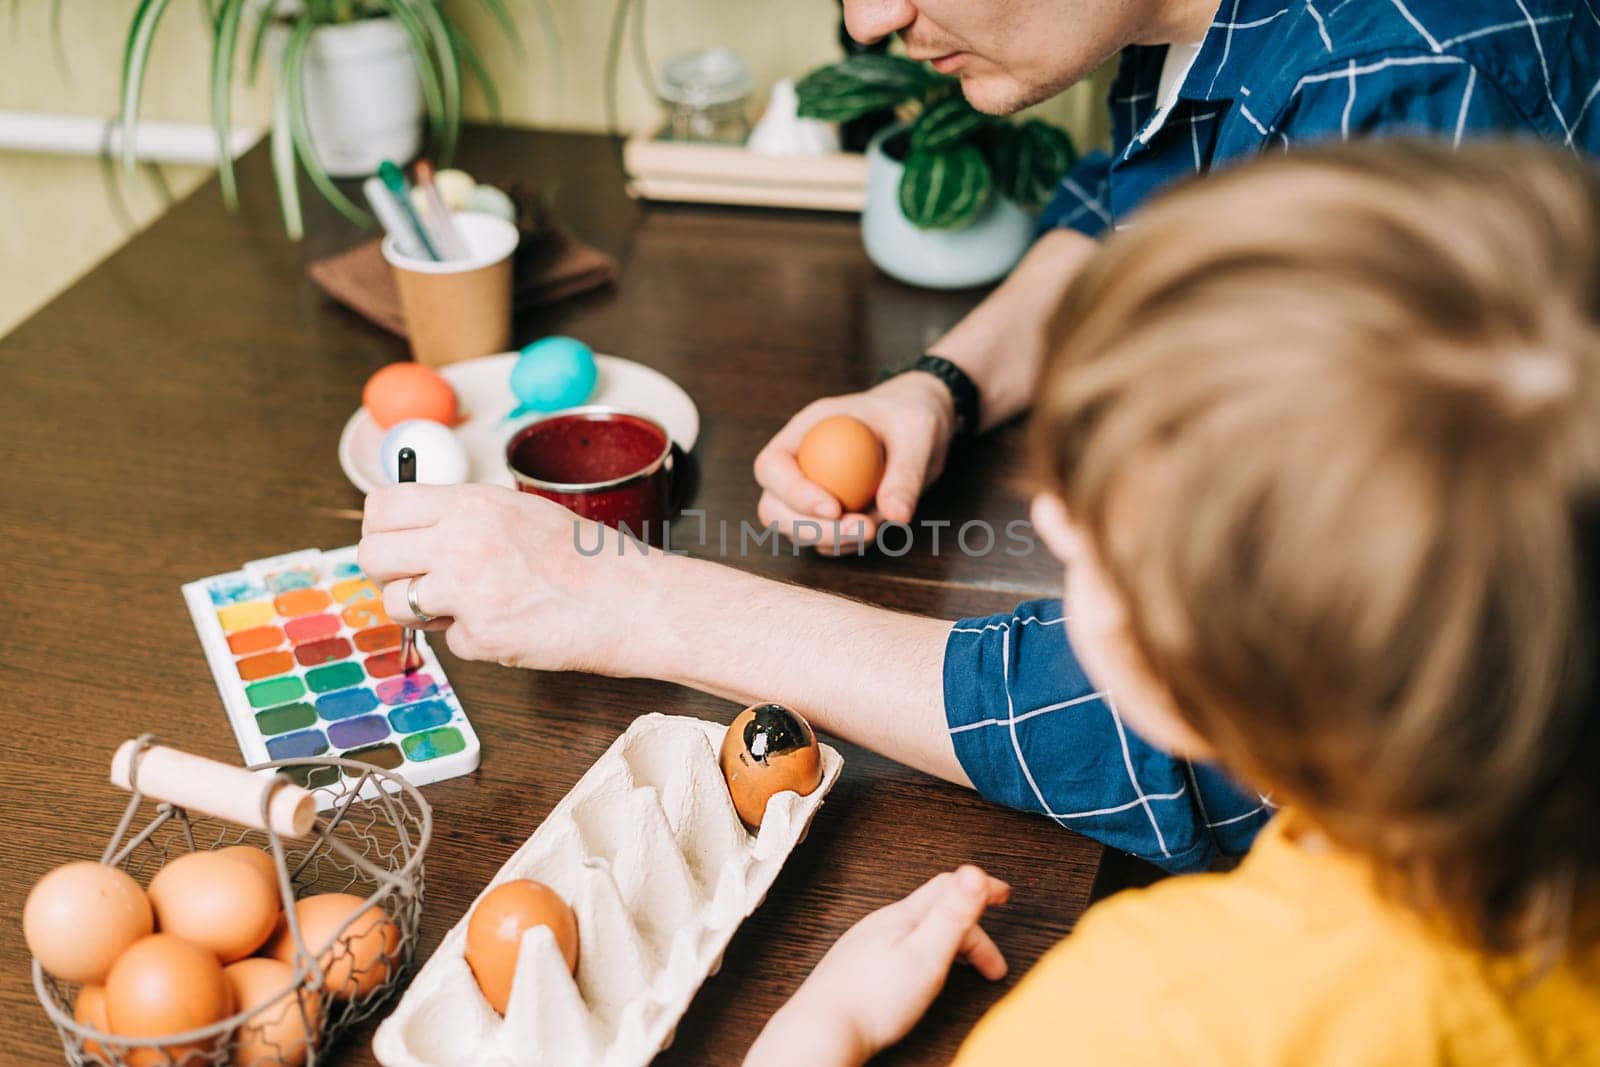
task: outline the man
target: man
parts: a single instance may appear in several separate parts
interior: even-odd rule
[[[1114,150],[1085,158],[1066,178],[1043,219],[1044,235],[1007,281],[934,347],[935,357],[865,393],[820,401],[799,413],[757,458],[762,521],[835,520],[866,540],[882,519],[909,521],[922,489],[960,438],[1011,418],[1028,405],[1040,365],[1042,321],[1108,228],[1126,223],[1139,204],[1166,185],[1231,161],[1337,137],[1426,132],[1455,141],[1476,133],[1528,133],[1587,151],[1599,145],[1600,0],[1221,0],[1127,0],[845,0],[850,32],[862,40],[899,33],[909,53],[959,77],[975,107],[1003,113],[1049,97],[1123,49],[1122,67],[1110,94]],[[1244,851],[1269,811],[1265,799],[1239,793],[1215,770],[1166,757],[1123,726],[1113,704],[1090,686],[1064,638],[1058,600],[1022,604],[1011,614],[956,623],[904,616],[681,557],[578,553],[570,514],[535,498],[483,487],[383,489],[369,497],[360,562],[384,588],[385,607],[402,623],[428,612],[457,655],[531,667],[659,677],[739,700],[774,699],[804,712],[818,727],[1176,870],[1203,869],[1218,852]],[[811,423],[841,411],[862,418],[886,441],[890,465],[871,513],[853,516],[799,474],[792,452]]]

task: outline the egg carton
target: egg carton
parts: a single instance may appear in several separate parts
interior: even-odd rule
[[[783,791],[770,800],[758,834],[747,831],[734,809],[717,757],[726,726],[692,718],[649,714],[633,722],[496,874],[483,893],[504,881],[525,878],[547,883],[574,908],[580,933],[577,975],[570,975],[550,930],[534,926],[523,937],[504,1019],[484,999],[463,955],[470,909],[447,934],[374,1038],[373,1051],[385,1067],[435,1067],[467,1063],[488,1067],[594,1066],[641,1067],[666,1046],[699,987],[716,970],[738,925],[758,907],[841,771],[842,759],[835,749],[821,744],[822,783],[808,796]]]

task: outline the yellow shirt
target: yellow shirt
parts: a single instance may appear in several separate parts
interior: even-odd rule
[[[1600,1064],[1600,947],[1593,947],[1527,986],[1517,984],[1510,962],[1492,962],[1433,931],[1409,911],[1377,896],[1366,864],[1345,854],[1300,848],[1291,840],[1293,816],[1279,815],[1264,829],[1243,865],[1229,874],[1183,876],[1116,896],[1089,910],[1070,938],[1055,947],[978,1025],[960,1050],[956,1067],[1023,1067],[1034,1064],[1254,1067],[1258,1065],[1452,1067]]]

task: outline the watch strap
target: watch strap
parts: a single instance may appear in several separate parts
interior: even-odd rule
[[[955,436],[957,440],[966,440],[976,435],[980,424],[980,408],[979,391],[976,384],[964,370],[948,359],[929,353],[925,353],[898,372],[921,371],[930,374],[946,386],[953,401],[955,420]]]

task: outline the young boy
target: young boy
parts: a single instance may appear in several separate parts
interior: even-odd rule
[[[1085,667],[1131,730],[1172,753],[1218,761],[1283,807],[1236,871],[1177,878],[1100,903],[970,1035],[958,1064],[1600,1064],[1600,570],[1600,177],[1568,154],[1508,143],[1461,152],[1393,141],[1273,158],[1194,185],[1153,206],[1109,244],[1059,308],[1032,430],[1043,488],[1033,507],[1036,531],[1066,566],[1066,622]],[[966,866],[864,920],[842,938],[752,1047],[749,1064],[855,1064],[900,1039],[927,1007],[957,956],[997,979],[1006,964],[976,921],[1008,894],[1004,884]]]

